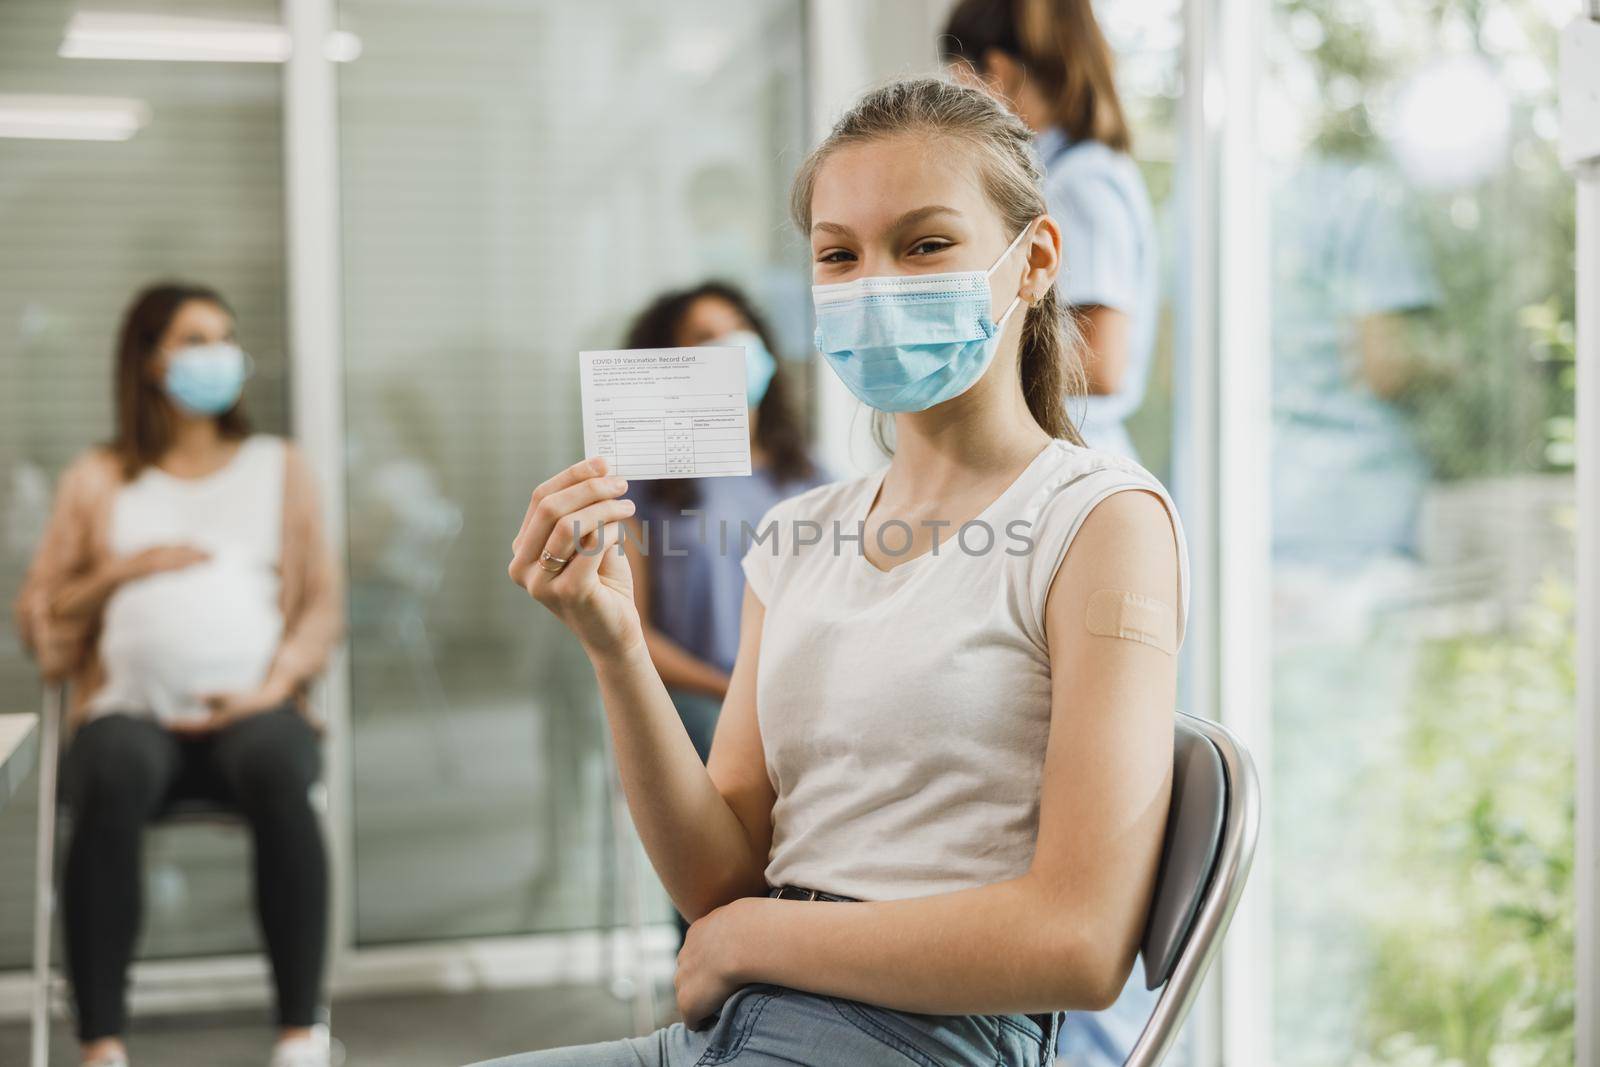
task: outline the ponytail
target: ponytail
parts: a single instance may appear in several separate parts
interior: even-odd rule
[[[1085,443],[1069,416],[1065,404],[1065,397],[1083,395],[1087,390],[1081,357],[1084,343],[1076,322],[1066,310],[1053,286],[1027,310],[1019,348],[1020,378],[1027,405],[1036,422],[1052,437],[1064,439],[1081,446]]]

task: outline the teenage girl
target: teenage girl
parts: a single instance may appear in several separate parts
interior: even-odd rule
[[[514,544],[509,576],[570,628],[595,669],[630,810],[658,874],[679,911],[693,919],[674,977],[682,1022],[643,1037],[511,1057],[504,1065],[879,1064],[1048,1064],[1063,1010],[1108,1006],[1130,972],[1154,882],[1170,792],[1177,650],[1188,584],[1182,533],[1166,490],[1136,463],[1083,446],[1061,403],[1078,371],[1079,346],[1056,301],[1061,229],[1048,215],[1028,129],[986,93],[938,79],[895,82],[861,99],[803,164],[794,184],[794,217],[811,242],[819,350],[859,399],[892,417],[893,459],[884,472],[811,490],[772,507],[742,563],[747,581],[738,654],[707,765],[702,765],[649,656],[625,557],[611,550],[632,507],[600,459],[583,460],[538,485]]]

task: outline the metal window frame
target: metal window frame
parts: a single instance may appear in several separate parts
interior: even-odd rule
[[[325,54],[325,44],[335,27],[335,0],[283,0],[282,17],[292,45],[283,69],[284,143],[289,385],[292,428],[317,476],[328,539],[342,562],[347,552],[344,457],[345,419],[342,347],[337,98],[334,64]],[[330,864],[333,886],[330,922],[330,975],[337,975],[354,945],[351,697],[347,643],[340,643],[319,686],[319,704],[327,723],[326,781],[330,792],[330,810],[339,814],[331,823]]]
[[[1270,474],[1271,436],[1268,249],[1269,233],[1261,174],[1257,116],[1268,0],[1188,0],[1208,7],[1209,34],[1201,39],[1206,67],[1196,103],[1215,132],[1207,173],[1214,176],[1213,276],[1208,280],[1216,321],[1206,362],[1215,388],[1214,579],[1210,586],[1216,628],[1213,647],[1219,719],[1257,753],[1263,809],[1270,812],[1274,794],[1270,676]],[[1244,1067],[1271,1067],[1272,971],[1271,911],[1274,852],[1271,832],[1262,832],[1252,878],[1223,951],[1218,1014],[1222,1063]]]
[[[1190,625],[1182,653],[1180,698],[1190,715],[1223,722],[1220,674],[1219,550],[1219,422],[1221,418],[1218,357],[1217,266],[1222,221],[1218,216],[1218,157],[1223,133],[1217,0],[1185,0],[1180,145],[1185,180],[1181,191],[1184,231],[1189,235],[1178,284],[1186,289],[1177,330],[1181,349],[1174,370],[1174,393],[1172,467],[1175,499],[1184,518],[1190,558]],[[1223,943],[1221,959],[1208,977],[1194,1009],[1195,1067],[1217,1067],[1224,1062],[1228,1026],[1224,1007],[1240,998],[1233,977],[1240,971],[1232,937]],[[1234,939],[1251,921],[1248,890],[1234,921]]]
[[[1575,881],[1577,912],[1575,958],[1576,1008],[1576,1063],[1600,1063],[1600,150],[1600,9],[1600,0],[1589,0],[1564,35],[1561,73],[1564,157],[1573,170],[1576,188],[1576,437],[1577,529],[1575,539],[1577,574],[1577,630],[1575,651],[1577,671]]]
[[[1578,436],[1578,594],[1577,664],[1578,672],[1577,743],[1576,890],[1578,911],[1576,956],[1577,1063],[1600,1063],[1600,701],[1600,547],[1600,160],[1586,163],[1578,181],[1579,284],[1581,293],[1577,315]]]

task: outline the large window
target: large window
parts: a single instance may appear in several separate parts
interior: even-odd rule
[[[1273,1059],[1279,1064],[1572,1064],[1573,362],[1572,188],[1555,159],[1554,31],[1568,7],[1520,0],[1403,5],[1273,0],[1261,127],[1270,206],[1272,589],[1271,781]]]
[[[620,345],[628,318],[658,291],[716,275],[747,286],[777,323],[790,350],[809,351],[806,258],[783,220],[788,177],[804,148],[801,4],[779,0],[581,5],[344,0],[341,21],[364,41],[361,60],[341,72],[340,93],[352,628],[356,931],[361,943],[595,926],[609,921],[603,723],[589,667],[575,641],[504,578],[510,543],[535,485],[582,455],[576,377],[578,350]],[[663,894],[652,918],[671,917]]]

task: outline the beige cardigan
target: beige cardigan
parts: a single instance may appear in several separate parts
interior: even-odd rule
[[[95,448],[77,458],[61,476],[50,521],[14,605],[16,623],[26,650],[37,660],[46,681],[70,683],[69,730],[81,723],[87,701],[105,681],[98,653],[100,614],[66,617],[52,609],[62,589],[90,575],[111,561],[110,526],[112,503],[124,480],[120,461],[109,449]],[[270,670],[290,679],[302,710],[310,714],[305,695],[309,684],[323,668],[343,633],[343,594],[340,574],[326,543],[313,473],[297,447],[286,446],[280,571],[280,605],[285,629]]]

